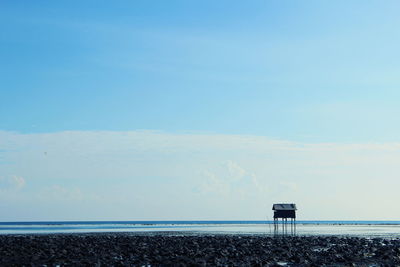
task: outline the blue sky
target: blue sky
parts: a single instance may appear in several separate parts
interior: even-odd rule
[[[163,182],[172,180],[171,191],[177,186],[186,192],[214,194],[216,202],[224,194],[236,195],[237,182],[247,180],[249,192],[261,189],[256,203],[292,200],[311,204],[303,197],[310,194],[308,187],[323,177],[335,182],[332,187],[346,187],[346,182],[333,175],[338,173],[354,184],[363,183],[365,175],[357,172],[370,163],[376,161],[376,169],[392,178],[371,177],[365,192],[373,193],[378,181],[387,186],[392,185],[398,172],[391,164],[397,161],[397,151],[392,151],[399,140],[400,90],[400,69],[399,2],[393,1],[183,1],[20,1],[1,1],[0,6],[0,130],[0,185],[4,186],[3,199],[15,212],[2,220],[23,219],[103,219],[101,211],[85,218],[85,212],[73,211],[70,194],[83,201],[79,194],[92,197],[87,205],[88,211],[98,204],[95,199],[109,201],[124,188],[140,187],[149,194]],[[170,218],[236,219],[234,200],[220,204],[223,209],[231,211],[218,218],[219,210],[210,211],[210,205],[201,205],[201,197],[187,193],[184,198],[203,211],[198,216],[183,210]],[[71,214],[46,213],[24,217],[26,206],[37,196],[47,195],[48,201],[38,200],[38,208],[58,210],[56,205],[47,208],[54,190],[66,198],[58,200]],[[268,148],[256,158],[244,139],[263,146],[269,142],[289,143],[290,151],[297,151],[297,147],[312,147],[312,152],[282,154]],[[158,217],[157,212],[164,209],[143,200],[143,205],[149,205],[149,213],[137,213],[130,217],[126,215],[127,207],[106,214],[104,219],[166,219],[168,215]],[[66,168],[77,164],[71,155],[85,155],[77,148],[70,151],[71,142],[80,144],[81,150],[95,150],[104,146],[101,155],[87,154],[82,161],[93,167]],[[323,175],[309,173],[302,157],[317,160],[320,154],[327,162],[318,162],[315,166],[336,166]],[[45,150],[55,151],[60,157],[51,161],[56,167],[51,171],[44,162],[38,163],[32,151],[44,156]],[[387,218],[388,214],[364,214],[354,217],[343,211],[341,218]],[[293,173],[261,167],[275,161],[292,169]],[[342,158],[347,149],[352,150],[348,172],[343,173]],[[257,207],[241,218],[263,218]],[[123,156],[141,158],[141,164],[126,164]],[[283,188],[298,189],[296,198],[286,197]],[[91,181],[108,170],[109,174],[94,186]],[[125,151],[119,143],[127,138],[132,150]],[[145,133],[149,142],[143,144],[137,136]],[[209,142],[216,145],[208,151],[200,148]],[[337,146],[332,157],[326,144]],[[391,158],[386,161],[375,158],[374,154]],[[183,162],[189,166],[187,170],[177,167]],[[153,173],[154,168],[164,169],[164,173]],[[160,193],[155,203],[167,198]],[[344,208],[338,204],[331,208],[340,211]],[[101,139],[102,146],[89,141]],[[94,171],[102,162],[104,170]],[[236,175],[232,173],[232,166],[238,166]],[[375,152],[363,156],[364,149]],[[234,184],[225,181],[230,174]],[[112,185],[115,193],[106,192]],[[158,143],[159,147],[150,146],[152,142]],[[277,150],[287,151],[286,145]],[[175,167],[161,167],[168,163]],[[119,169],[112,176],[111,169]],[[278,176],[283,184],[275,182]],[[170,202],[169,207],[180,205]],[[224,146],[224,140],[232,140]],[[111,165],[105,168],[104,161]]]
[[[379,2],[341,1],[255,1],[245,4],[240,1],[170,1],[166,2],[122,1],[111,4],[106,1],[67,1],[63,2],[41,1],[42,3],[3,1],[1,5],[1,85],[0,129],[22,132],[52,132],[64,130],[126,130],[147,129],[183,132],[206,132],[262,135],[293,140],[355,142],[394,141],[400,132],[395,114],[399,114],[398,96],[399,37],[396,33],[399,26],[396,1]]]

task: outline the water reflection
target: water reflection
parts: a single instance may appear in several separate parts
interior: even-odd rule
[[[291,218],[289,222],[287,218],[285,219],[283,219],[280,221],[277,219],[274,220],[274,236],[295,236],[296,234],[296,220]]]

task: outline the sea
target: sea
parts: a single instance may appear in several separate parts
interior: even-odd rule
[[[328,235],[343,236],[366,237],[373,238],[377,237],[384,238],[400,238],[400,221],[297,221],[295,226],[288,223],[284,225],[279,221],[279,226],[275,227],[273,221],[45,221],[40,222],[0,222],[0,234],[42,234],[65,233],[91,233],[122,232],[152,234],[164,233],[181,235],[184,234],[198,235],[207,234],[234,234],[274,236],[279,235],[316,236],[324,236]]]

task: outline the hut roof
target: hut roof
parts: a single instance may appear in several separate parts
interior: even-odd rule
[[[297,204],[273,204],[272,210],[297,210],[296,205]]]

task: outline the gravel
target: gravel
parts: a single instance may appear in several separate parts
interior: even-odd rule
[[[172,266],[309,266],[400,266],[400,239],[372,239],[352,237],[318,236],[296,237],[290,236],[282,237],[239,235],[189,235],[163,234],[97,233],[95,234],[59,234],[37,235],[0,235],[0,266]]]

